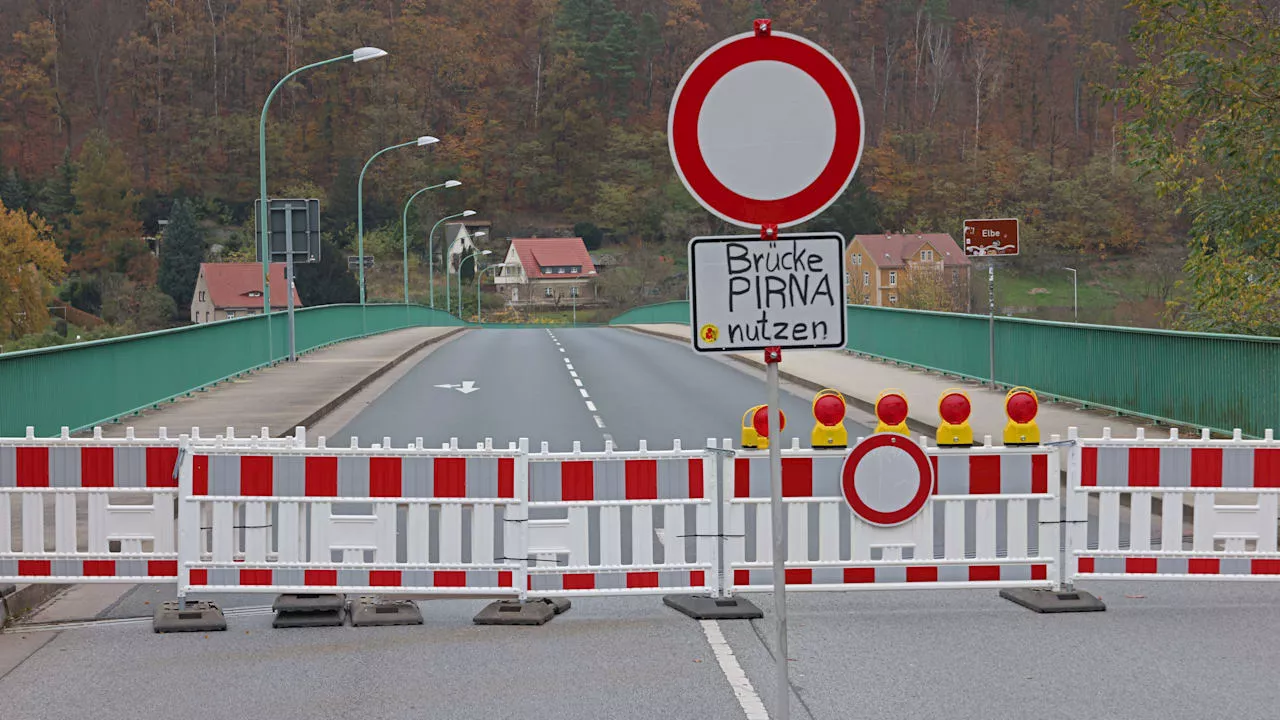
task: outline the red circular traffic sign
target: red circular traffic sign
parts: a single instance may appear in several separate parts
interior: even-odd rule
[[[932,466],[924,450],[911,439],[896,433],[878,433],[865,438],[852,449],[843,466],[842,487],[845,498],[856,516],[871,524],[886,527],[899,525],[916,516],[924,507],[932,493],[934,480]]]
[[[756,229],[769,224],[784,227],[798,224],[821,213],[844,191],[858,166],[864,145],[864,118],[859,95],[845,69],[823,48],[797,35],[773,32],[736,34],[709,49],[689,67],[675,91],[668,120],[669,147],[677,173],[692,196],[710,212],[731,223]]]

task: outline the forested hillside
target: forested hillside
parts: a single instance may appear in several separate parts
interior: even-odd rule
[[[357,173],[373,151],[426,133],[442,138],[438,145],[389,153],[371,169],[365,183],[366,229],[399,222],[403,199],[420,186],[455,176],[465,184],[448,195],[429,193],[414,205],[424,220],[471,206],[495,222],[495,236],[588,221],[615,241],[654,243],[721,228],[684,193],[667,156],[665,125],[669,100],[685,68],[708,46],[764,16],[827,47],[849,69],[866,110],[868,148],[855,186],[818,222],[850,234],[881,229],[958,232],[963,217],[1022,217],[1030,251],[1078,252],[1104,258],[1188,239],[1189,217],[1176,218],[1173,201],[1156,199],[1156,179],[1140,179],[1122,125],[1151,115],[1160,81],[1151,48],[1172,43],[1180,6],[1202,3],[1107,0],[498,0],[7,0],[0,24],[0,201],[37,214],[49,225],[36,234],[58,243],[70,272],[80,277],[108,273],[142,289],[154,286],[157,269],[144,241],[177,197],[194,199],[199,215],[229,226],[247,221],[257,192],[258,117],[268,92],[288,70],[371,44],[391,53],[375,62],[335,64],[309,71],[284,88],[274,101],[267,134],[272,195],[295,193],[322,198],[325,227],[341,246],[353,237]],[[1234,22],[1209,28],[1261,29],[1260,43],[1276,46],[1274,3],[1213,1],[1207,4]],[[1147,35],[1142,48],[1130,45],[1135,23],[1145,18]],[[1171,107],[1164,110],[1169,128],[1189,121]],[[1115,97],[1117,87],[1140,88],[1155,83],[1137,96]],[[1210,43],[1188,22],[1190,45]]]

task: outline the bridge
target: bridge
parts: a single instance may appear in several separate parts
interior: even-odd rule
[[[35,549],[74,563],[92,534],[94,488],[84,465],[73,490],[50,481],[45,504],[4,453],[16,447],[116,448],[184,434],[186,464],[292,453],[396,457],[396,463],[461,458],[494,463],[496,497],[512,478],[511,503],[434,499],[417,506],[401,485],[390,538],[369,546],[401,557],[418,551],[398,528],[431,527],[422,562],[448,564],[447,532],[459,533],[460,588],[438,579],[420,602],[422,625],[274,630],[270,595],[236,583],[217,591],[216,573],[255,559],[256,528],[299,520],[287,501],[268,511],[206,479],[211,513],[190,525],[238,547],[236,555],[181,563],[196,598],[218,601],[228,632],[150,634],[153,611],[177,595],[174,581],[30,584],[5,597],[8,612],[31,611],[0,635],[0,713],[20,718],[352,714],[473,718],[513,716],[762,718],[773,705],[771,603],[758,581],[767,521],[753,484],[739,485],[755,457],[743,449],[723,468],[702,448],[740,445],[742,412],[763,400],[761,360],[750,353],[711,358],[690,352],[687,304],[670,303],[631,310],[606,327],[477,326],[417,305],[326,306],[297,312],[298,363],[281,358],[284,324],[255,317],[61,348],[0,355],[0,564]],[[805,493],[790,497],[794,583],[790,604],[793,707],[796,717],[1023,717],[1032,712],[1147,718],[1273,715],[1275,689],[1238,667],[1271,667],[1280,654],[1268,641],[1275,585],[1220,581],[1277,577],[1275,427],[1280,424],[1280,341],[996,318],[993,384],[987,317],[850,306],[847,350],[787,353],[783,363],[787,455],[814,468],[838,455],[807,449],[814,390],[834,387],[849,401],[845,422],[851,438],[872,434],[880,391],[895,387],[909,399],[909,428],[932,440],[941,392],[959,386],[970,396],[977,449],[952,451],[1001,458],[1031,456],[1053,482],[1020,490],[967,488],[934,514],[923,556],[848,556],[850,525],[811,473]],[[472,589],[480,547],[539,549],[517,526],[554,533],[558,517],[584,534],[581,565],[600,569],[593,585],[535,561],[526,588],[573,600],[570,609],[540,628],[473,626],[490,593]],[[502,464],[606,463],[700,460],[708,484],[673,491],[667,469],[654,476],[652,517],[643,501],[541,496],[539,471],[503,475]],[[692,621],[642,592],[667,585],[736,592],[762,610],[765,619]],[[1107,612],[1070,616],[1036,615],[996,595],[1007,585],[1062,589],[1055,576],[1101,597]],[[1048,446],[1002,449],[1006,390],[1032,387],[1043,401],[1037,419]],[[909,574],[874,593],[850,590],[851,578],[923,564],[934,569],[918,590]],[[660,532],[645,571],[608,593],[604,570],[643,565],[637,537]],[[355,532],[385,526],[362,504],[332,516]],[[181,463],[171,490],[158,470],[155,497],[180,498],[198,471]],[[703,523],[743,555],[704,562]],[[748,489],[724,500],[725,519],[713,519],[711,486]],[[838,565],[845,574],[839,591],[822,592],[820,575]],[[335,566],[388,568],[351,549]],[[376,502],[372,464],[361,490],[333,494]],[[679,527],[689,536],[681,563],[668,550]],[[1024,582],[999,569],[1030,556]],[[134,556],[170,562],[156,545],[139,545]],[[948,568],[973,566],[962,581],[947,589]],[[1177,455],[1186,452],[1188,480],[1175,481]],[[1204,466],[1205,456],[1251,459]],[[485,582],[518,592],[498,574]],[[609,529],[624,538],[614,558]],[[111,480],[123,495],[121,462]]]

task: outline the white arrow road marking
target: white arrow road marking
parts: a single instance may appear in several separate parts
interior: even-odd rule
[[[467,380],[459,384],[438,384],[433,386],[435,387],[445,389],[454,389],[464,394],[469,394],[479,390],[479,388],[475,386],[475,381]]]

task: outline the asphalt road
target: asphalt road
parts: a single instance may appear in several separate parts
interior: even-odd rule
[[[667,609],[655,598],[581,598],[570,612],[539,628],[476,627],[469,621],[483,601],[456,600],[421,603],[427,624],[417,627],[272,630],[266,613],[234,617],[226,634],[157,636],[144,623],[65,630],[0,681],[0,718],[313,717],[461,718],[743,718],[743,710],[702,625]],[[1106,614],[1039,616],[998,598],[994,591],[794,593],[789,596],[793,718],[939,718],[984,720],[1027,717],[1129,719],[1275,718],[1280,692],[1269,668],[1280,666],[1276,585],[1112,582],[1089,585],[1110,605]],[[599,450],[607,437],[626,450],[646,439],[652,449],[700,445],[709,437],[736,437],[743,410],[764,400],[764,386],[755,374],[668,341],[612,329],[473,331],[433,352],[331,438],[331,443],[392,441],[401,446],[420,436],[434,446],[455,437],[468,446],[489,437],[502,444],[522,437],[566,451],[576,439],[585,450]],[[766,612],[765,620],[716,623],[754,691],[773,708],[773,617],[769,596],[751,596]],[[137,586],[106,612],[111,617],[146,615],[169,590],[161,586]],[[808,396],[784,395],[784,409],[804,434],[811,423]],[[270,596],[225,597],[229,605],[268,605]],[[437,385],[460,385],[473,382],[474,393]]]
[[[332,444],[347,445],[353,435],[364,445],[388,437],[399,447],[421,436],[429,446],[437,446],[455,437],[466,447],[490,438],[502,446],[526,437],[535,451],[545,441],[552,451],[567,451],[578,440],[583,450],[602,450],[607,437],[620,449],[635,449],[643,438],[651,449],[669,449],[676,438],[686,447],[703,447],[708,438],[730,438],[737,442],[742,414],[751,406],[765,403],[765,384],[731,361],[700,355],[676,343],[619,329],[581,329],[480,331],[469,333],[435,351],[328,440]],[[783,393],[782,408],[788,419],[787,431],[797,429],[806,434],[811,427],[810,398]],[[467,380],[475,384],[473,393],[437,385],[460,385]],[[866,433],[866,427],[850,426],[851,436]]]

